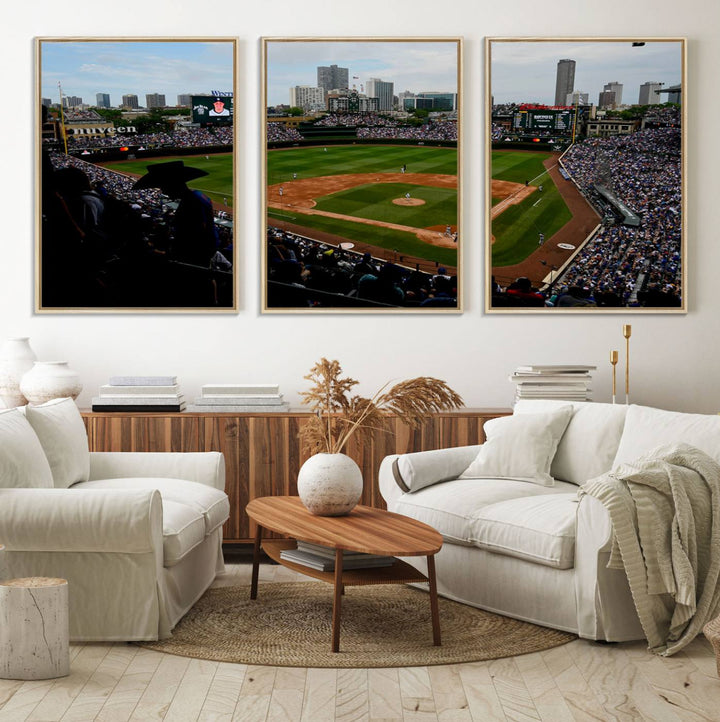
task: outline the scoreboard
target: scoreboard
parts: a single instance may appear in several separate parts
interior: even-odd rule
[[[513,128],[517,130],[540,131],[557,131],[563,133],[572,132],[574,116],[574,110],[529,109],[525,110],[515,111],[513,115]]]

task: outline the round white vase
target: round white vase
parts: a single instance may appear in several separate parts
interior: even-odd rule
[[[302,466],[298,475],[297,487],[299,496],[302,502],[311,513],[320,516],[339,516],[349,513],[357,504],[363,492],[363,482],[361,470],[351,458],[342,453],[318,453],[308,459]]]
[[[62,398],[69,397],[73,399],[77,398],[83,387],[80,381],[79,375],[68,367],[68,362],[54,361],[39,361],[34,364],[33,368],[23,376],[20,385],[20,390],[31,405],[38,405],[56,398]]]
[[[8,408],[26,405],[27,400],[20,390],[20,383],[24,374],[31,369],[37,357],[30,346],[28,337],[7,338],[0,351],[0,397]]]

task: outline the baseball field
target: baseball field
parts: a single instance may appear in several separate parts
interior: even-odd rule
[[[205,193],[216,205],[232,207],[233,203],[233,153],[221,153],[210,155],[193,155],[173,156],[151,159],[133,160],[102,163],[103,167],[123,173],[141,176],[147,172],[148,165],[175,160],[183,160],[186,165],[206,171],[208,175],[189,182],[187,186]]]
[[[547,166],[552,163],[552,154],[540,152],[496,150],[492,152],[492,269],[520,264],[539,248],[541,235],[546,242],[572,219],[572,215],[550,174]]]
[[[457,264],[457,154],[457,149],[426,146],[344,145],[323,147],[316,146],[271,150],[267,154],[267,210],[269,223],[284,224],[321,232],[324,238],[353,242],[362,247],[373,247],[375,255],[389,257],[411,257],[455,268]]]

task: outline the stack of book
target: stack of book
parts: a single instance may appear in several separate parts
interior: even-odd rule
[[[114,411],[134,412],[139,411],[177,412],[184,411],[186,406],[183,395],[180,391],[176,376],[118,376],[109,378],[109,384],[100,387],[100,395],[92,398],[92,410],[101,412]]]
[[[573,365],[527,365],[518,367],[514,373],[510,376],[510,380],[516,384],[515,399],[554,399],[570,401],[592,401],[591,373],[597,366]]]
[[[272,384],[209,384],[202,386],[202,395],[195,398],[195,404],[189,408],[193,411],[249,413],[283,412],[289,410],[289,404],[283,401],[283,396],[279,391],[279,386]]]
[[[283,550],[280,554],[281,558],[320,571],[334,571],[335,563],[335,549],[312,543],[298,540],[296,549]],[[374,568],[391,566],[395,561],[395,557],[367,554],[354,551],[343,551],[343,570],[366,568]]]

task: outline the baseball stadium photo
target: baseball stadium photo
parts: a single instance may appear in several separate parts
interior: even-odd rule
[[[236,46],[234,39],[180,41],[47,39],[38,39],[40,178],[38,192],[41,211],[36,258],[36,308],[42,312],[75,311],[234,311],[237,307],[233,208],[236,193],[233,110]]]
[[[459,258],[460,254],[458,141],[460,40],[384,40],[380,41],[268,39],[264,41],[266,119],[265,188],[264,310],[420,311],[459,310]]]
[[[528,40],[494,39],[486,41],[489,70],[488,104],[487,265],[486,311],[508,312],[515,310],[685,311],[684,144],[684,105],[685,45],[683,39],[621,40]]]

